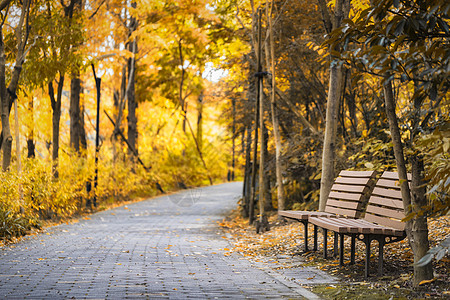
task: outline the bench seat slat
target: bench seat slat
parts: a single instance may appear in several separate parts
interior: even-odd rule
[[[334,231],[338,233],[358,233],[358,229],[354,227],[353,228],[350,224],[346,225],[341,221],[339,220],[348,220],[344,218],[322,218],[320,217],[316,218],[312,217],[314,218],[310,218],[309,222],[320,227],[325,229]]]
[[[309,217],[314,216],[318,217],[320,216],[327,217],[332,215],[332,214],[324,212],[310,211],[279,211],[278,214],[284,217],[300,220],[308,220]]]

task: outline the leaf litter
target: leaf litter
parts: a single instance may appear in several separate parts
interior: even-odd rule
[[[323,259],[322,244],[322,233],[318,234],[319,244],[319,251],[304,252],[303,237],[303,225],[295,221],[279,220],[275,211],[269,215],[271,230],[258,235],[254,226],[248,226],[248,220],[243,218],[238,211],[235,211],[219,223],[233,247],[227,251],[227,255],[234,252],[239,253],[245,257],[257,261],[268,261],[269,258],[278,263],[278,258],[296,257],[301,259],[305,266],[313,266],[341,279],[340,284],[332,288],[318,285],[310,288],[322,297],[328,299],[421,299],[425,298],[442,299],[450,299],[450,257],[444,257],[439,262],[433,261],[434,279],[424,283],[418,287],[413,287],[412,283],[413,265],[413,255],[407,239],[394,243],[386,245],[384,251],[384,273],[382,277],[377,276],[378,242],[372,242],[370,271],[372,276],[364,280],[364,259],[365,247],[362,242],[356,242],[356,260],[354,265],[350,265],[350,238],[346,238],[344,244],[345,251],[344,264],[341,268],[337,257],[332,257],[327,260]],[[450,234],[450,216],[445,216],[428,220],[430,248],[436,246]],[[333,237],[330,232],[328,252],[332,249]],[[312,233],[308,239],[308,244],[313,245]],[[312,225],[310,225],[309,232],[312,232]],[[279,268],[284,268],[282,261]]]

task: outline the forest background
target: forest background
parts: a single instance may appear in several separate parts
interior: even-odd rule
[[[0,81],[2,132],[1,140],[2,169],[0,185],[0,236],[4,239],[24,234],[43,220],[65,218],[88,209],[105,207],[109,203],[183,188],[244,178],[244,197],[241,202],[242,212],[253,222],[257,197],[261,218],[271,209],[320,209],[335,175],[341,169],[376,170],[396,170],[417,173],[415,187],[423,187],[411,204],[409,222],[444,215],[449,211],[450,166],[449,83],[449,4],[443,0],[424,1],[390,0],[281,1],[95,0],[1,0]],[[415,205],[416,198],[426,200]]]

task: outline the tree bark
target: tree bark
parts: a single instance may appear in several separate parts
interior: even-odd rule
[[[76,153],[80,154],[81,132],[81,120],[80,99],[81,85],[81,81],[78,75],[75,75],[71,80],[70,105],[69,109],[70,119],[70,145],[76,152]]]
[[[330,190],[333,183],[335,174],[334,169],[336,154],[336,132],[337,128],[339,104],[342,90],[342,67],[336,58],[331,55],[330,78],[327,105],[324,142],[322,157],[322,172],[320,190],[319,211],[324,211]],[[326,5],[325,0],[318,0],[319,5],[324,19],[325,28],[328,33],[332,30],[338,28],[341,24],[343,19],[347,17],[350,9],[350,0],[336,0],[334,14],[332,19]],[[336,51],[340,49],[330,49],[330,54],[333,50]]]
[[[330,68],[330,78],[328,98],[327,103],[325,131],[322,158],[322,173],[320,187],[319,211],[324,211],[330,190],[334,180],[335,175],[334,172],[334,168],[336,153],[336,140],[337,122],[341,85],[342,87],[342,73],[341,66],[335,61]]]
[[[197,140],[200,151],[204,150],[203,149],[203,101],[204,95],[203,97],[203,92],[201,92],[198,98],[197,109],[198,113],[197,118]]]
[[[9,98],[7,94],[6,83],[6,61],[4,44],[3,39],[3,27],[0,27],[0,85],[1,107],[1,112],[2,134],[2,140],[3,156],[2,167],[3,171],[9,170],[8,169],[11,161],[12,141],[9,118]]]
[[[275,95],[276,84],[276,80],[275,73],[276,75],[275,62],[275,51],[273,26],[272,13],[273,9],[274,1],[272,0],[270,12],[268,17],[269,23],[269,30],[270,54],[271,76],[272,83],[271,98],[271,109],[273,128],[273,133],[275,141],[275,156],[276,174],[277,196],[277,206],[278,210],[285,210],[285,199],[283,181],[282,175],[281,156],[281,148],[282,148],[280,132],[279,129],[278,112]]]
[[[53,165],[52,169],[54,178],[59,178],[58,168],[59,148],[59,133],[60,125],[61,109],[62,93],[64,82],[64,75],[60,74],[57,90],[57,94],[56,99],[54,91],[53,85],[52,81],[48,83],[48,91],[51,102],[52,112],[52,155]]]
[[[27,136],[27,157],[30,158],[35,158],[35,153],[34,132],[34,104],[33,97],[29,97],[28,102],[28,113],[30,118],[30,122],[28,131]]]
[[[137,117],[136,110],[138,105],[137,103],[135,89],[135,82],[137,46],[137,40],[135,37],[128,45],[129,51],[132,53],[133,57],[128,59],[129,88],[127,92],[128,104],[128,141],[133,148],[136,153],[138,153],[138,140]],[[135,17],[131,17],[128,28],[129,32],[129,37],[131,37],[136,30],[138,25],[137,21]],[[134,0],[131,4],[131,9],[136,9],[137,5]],[[130,151],[131,157],[135,158]]]
[[[244,178],[243,195],[244,197],[243,202],[244,200],[243,207],[243,217],[248,218],[250,214],[249,211],[249,206],[251,199],[251,173],[252,169],[251,164],[251,148],[252,150],[251,143],[252,139],[251,138],[251,125],[247,125],[247,127],[245,154],[245,159]]]
[[[2,133],[0,143],[0,149],[3,149],[3,155],[2,168],[4,172],[9,168],[12,155],[12,139],[9,118],[13,102],[17,99],[16,92],[23,64],[25,59],[26,54],[25,47],[27,43],[30,28],[28,21],[30,7],[31,1],[27,0],[22,1],[21,13],[18,24],[15,30],[15,35],[18,41],[16,59],[13,71],[12,72],[10,82],[6,90],[6,62],[3,38],[3,26],[0,26],[0,89],[1,111]],[[12,2],[7,0],[2,2],[1,11]],[[6,18],[7,11],[3,17]],[[25,33],[23,29],[25,23]]]
[[[423,183],[420,179],[423,171],[423,167],[417,157],[412,158],[413,181],[411,183],[413,193],[411,197],[411,191],[408,184],[406,164],[403,151],[403,147],[395,107],[396,108],[391,81],[385,76],[386,81],[384,85],[385,107],[388,120],[399,177],[404,209],[406,215],[420,211],[421,207],[426,204],[425,195],[423,188]],[[429,248],[428,239],[428,232],[426,218],[422,216],[417,216],[407,221],[405,227],[409,242],[414,254],[414,261],[417,262],[425,255]],[[429,280],[433,278],[432,263],[422,267],[414,265],[414,278],[413,283],[417,286],[422,280]]]

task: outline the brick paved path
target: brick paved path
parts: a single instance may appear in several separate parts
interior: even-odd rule
[[[228,255],[226,248],[231,247],[218,228],[217,221],[222,220],[224,215],[235,207],[242,185],[238,183],[229,183],[160,197],[95,214],[74,224],[52,227],[45,233],[27,239],[11,247],[0,249],[0,299],[188,299],[244,299],[316,298],[313,294],[298,284],[309,283],[305,278],[314,278],[314,282],[330,282],[334,280],[316,270],[299,266],[281,271],[275,269],[273,264],[255,263],[242,258],[239,254]]]

